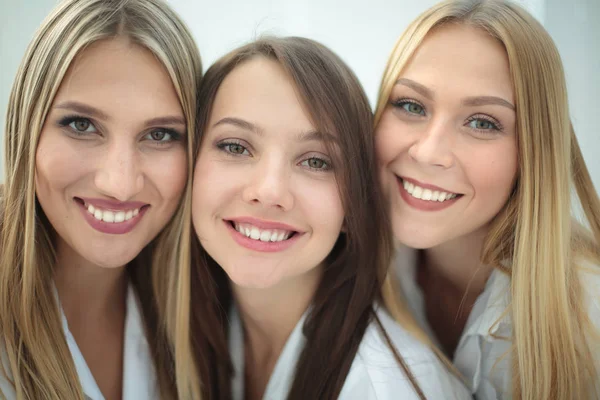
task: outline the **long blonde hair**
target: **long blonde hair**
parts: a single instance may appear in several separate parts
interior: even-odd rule
[[[600,264],[600,202],[591,180],[570,122],[565,79],[559,54],[550,36],[536,20],[519,6],[506,1],[458,0],[443,2],[428,10],[410,25],[397,42],[388,62],[381,84],[375,116],[376,125],[388,103],[392,88],[403,69],[425,37],[433,29],[445,23],[466,24],[483,29],[503,44],[508,57],[516,102],[519,172],[513,194],[493,223],[482,250],[482,262],[500,269],[511,277],[511,306],[508,312],[513,322],[512,352],[512,398],[532,400],[545,399],[585,399],[598,397],[597,377],[588,339],[596,340],[597,336],[587,313],[580,276],[583,264]],[[589,226],[585,228],[574,222],[571,213],[571,188],[575,189]],[[388,286],[385,299],[393,305],[393,296]],[[501,267],[504,260],[510,260],[510,268]],[[592,267],[592,273],[598,273],[597,267]]]
[[[174,12],[161,0],[68,0],[60,2],[37,31],[27,50],[16,77],[9,101],[5,134],[5,179],[0,208],[0,346],[3,353],[2,372],[12,381],[18,399],[85,399],[65,338],[53,285],[54,250],[52,242],[53,231],[37,202],[35,194],[35,155],[42,126],[64,75],[77,54],[93,42],[123,36],[151,51],[167,70],[179,98],[187,123],[188,171],[192,171],[195,127],[196,94],[202,73],[199,53],[190,32]],[[158,236],[128,268],[141,301],[146,327],[155,363],[162,398],[177,398],[174,367],[178,376],[196,375],[189,347],[189,245],[191,210],[191,172],[180,206],[173,218]],[[180,387],[180,398],[190,398],[190,388]],[[178,345],[174,350],[167,344],[168,340],[174,340]]]

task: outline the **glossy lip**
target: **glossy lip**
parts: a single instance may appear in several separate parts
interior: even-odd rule
[[[130,220],[119,223],[113,223],[97,220],[93,215],[89,213],[85,204],[80,201],[74,201],[79,206],[84,218],[92,228],[100,232],[108,234],[125,234],[133,230],[140,221],[143,216],[150,207],[144,203],[139,203],[143,205],[139,209],[138,215],[131,218]],[[105,208],[106,210],[113,211],[120,211],[133,209],[139,207],[131,207],[132,202],[130,203],[113,203],[121,205],[124,204],[132,208],[124,208],[116,209]],[[78,198],[79,200],[83,200],[83,198]],[[87,203],[93,205],[95,203]],[[100,208],[104,208],[101,205]]]
[[[403,186],[403,178],[396,176],[399,191],[402,199],[410,206],[418,210],[431,212],[445,209],[456,203],[462,196],[462,194],[458,194],[458,196],[452,199],[441,202],[418,199],[409,194]],[[455,193],[432,185],[423,185],[417,181],[408,179],[405,179],[408,181],[419,186],[432,190],[444,191],[450,193]]]
[[[257,220],[253,218],[236,218],[234,219],[223,220],[226,228],[230,233],[237,244],[241,246],[254,251],[270,253],[283,251],[294,245],[304,234],[292,229],[287,225],[279,223]],[[297,232],[290,238],[280,242],[265,242],[249,238],[237,231],[232,224],[233,221],[240,223],[246,223],[251,224],[260,229],[276,229],[293,231]],[[256,221],[251,223],[250,220]],[[260,225],[256,222],[263,223]]]

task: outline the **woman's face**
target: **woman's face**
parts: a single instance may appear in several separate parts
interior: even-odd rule
[[[257,57],[238,66],[225,78],[217,93],[209,120],[205,130],[195,171],[193,189],[193,223],[200,242],[209,255],[223,268],[235,285],[242,287],[263,288],[272,287],[287,280],[312,276],[332,249],[340,233],[344,214],[329,155],[321,134],[316,131],[301,103],[293,84],[281,67],[275,62],[261,57]]]
[[[445,25],[429,33],[397,80],[376,130],[376,143],[382,178],[390,199],[394,232],[399,241],[413,248],[429,248],[485,229],[506,203],[513,188],[518,169],[515,102],[506,52],[502,44],[481,30],[463,25]]]
[[[41,207],[57,234],[57,251],[60,259],[61,254],[75,255],[92,264],[109,268],[123,266],[134,258],[165,226],[176,210],[187,179],[186,123],[179,101],[169,76],[160,62],[147,50],[122,38],[96,42],[81,52],[73,62],[62,82],[43,126],[36,155],[36,194]]]

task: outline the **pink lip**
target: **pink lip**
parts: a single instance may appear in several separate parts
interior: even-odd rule
[[[416,209],[423,211],[439,211],[447,208],[454,204],[458,200],[462,197],[462,194],[450,200],[446,200],[442,202],[422,200],[423,199],[418,199],[409,194],[404,188],[402,180],[399,178],[397,178],[398,188],[400,192],[401,198],[410,206]],[[415,183],[418,181],[411,180],[410,182],[422,187],[429,189],[436,188],[436,187],[431,185],[427,186],[423,186],[419,183]],[[443,189],[434,189],[437,190],[447,191]]]
[[[139,214],[126,221],[119,223],[111,223],[98,220],[91,214],[88,211],[84,204],[76,201],[85,219],[91,227],[100,232],[108,234],[125,234],[133,230],[138,223],[149,208],[150,207],[143,207],[139,209]],[[93,205],[95,203],[88,203]]]
[[[401,179],[414,184],[423,188],[428,189],[435,191],[441,191],[449,193],[453,193],[460,194],[434,185],[424,183],[411,178],[409,178],[402,176],[397,176]]]
[[[100,208],[104,210],[115,211],[125,211],[142,208],[144,206],[148,205],[147,203],[139,202],[140,201],[122,202],[103,199],[91,198],[77,197],[84,201],[88,205],[90,204],[96,208]]]
[[[260,229],[275,229],[291,231],[302,233],[299,229],[289,225],[282,223],[262,220],[251,217],[237,217],[235,218],[229,218],[225,220],[228,221],[240,223],[250,224]]]
[[[259,240],[255,240],[247,237],[236,230],[229,221],[223,220],[226,227],[231,234],[233,238],[239,245],[248,249],[260,252],[278,252],[286,250],[298,241],[303,234],[296,233],[290,238],[286,240],[278,242],[264,242]],[[280,229],[291,230],[293,229],[277,228],[272,227],[271,229]]]

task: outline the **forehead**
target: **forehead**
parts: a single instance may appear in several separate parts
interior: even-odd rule
[[[464,24],[445,24],[429,32],[401,74],[401,77],[412,79],[431,88],[435,91],[449,90],[466,95],[492,95],[502,97],[509,101],[514,102],[511,77],[508,59],[505,48],[501,42],[482,29]]]
[[[119,37],[114,39],[100,40],[81,51],[73,61],[62,81],[54,102],[68,99],[70,101],[84,101],[89,105],[104,108],[110,103],[131,111],[133,104],[137,108],[143,108],[157,114],[172,113],[181,114],[181,107],[171,79],[161,62],[147,49],[132,42],[128,39]]]
[[[241,118],[261,127],[266,130],[274,130],[280,133],[304,131],[314,129],[313,125],[292,80],[285,71],[276,61],[261,57],[256,57],[237,66],[223,81],[217,92],[211,114],[211,125],[225,117],[232,117]]]

